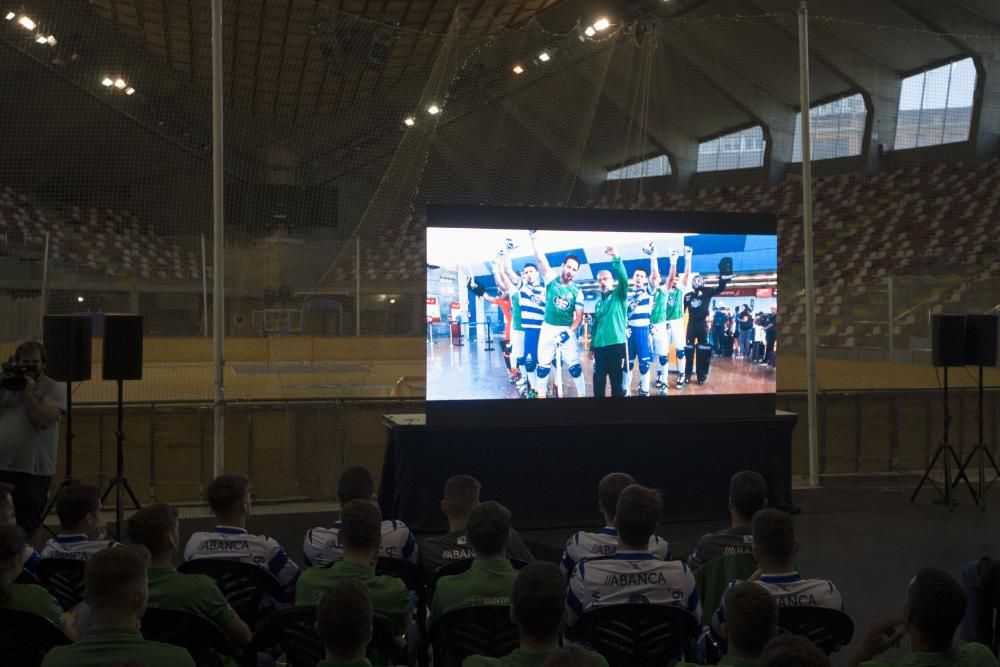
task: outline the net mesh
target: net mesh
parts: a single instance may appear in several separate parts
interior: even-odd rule
[[[426,272],[423,245],[427,203],[448,203],[777,213],[779,224],[778,404],[803,415],[795,434],[794,470],[806,472],[804,294],[796,15],[784,0],[761,1],[754,15],[729,16],[714,3],[625,3],[602,31],[575,4],[541,0],[521,3],[271,2],[224,2],[225,192],[226,199],[225,292],[227,468],[250,473],[263,496],[329,496],[344,464],[380,465],[384,441],[381,414],[419,409],[424,386]],[[41,1],[15,7],[0,25],[5,106],[5,149],[0,164],[0,332],[9,355],[18,340],[40,336],[42,313],[131,312],[145,316],[145,378],[126,384],[129,475],[143,499],[196,499],[211,474],[211,80],[209,3],[141,0]],[[921,470],[941,435],[939,378],[930,362],[930,314],[995,311],[1000,299],[1000,257],[994,232],[1000,222],[1000,104],[994,60],[1000,37],[970,10],[843,11],[836,3],[814,2],[810,27],[821,473]],[[78,477],[106,479],[114,464],[113,385],[95,376],[75,388]],[[951,371],[953,413],[961,450],[975,443],[977,413],[971,372]],[[997,441],[997,374],[987,370],[986,440]]]

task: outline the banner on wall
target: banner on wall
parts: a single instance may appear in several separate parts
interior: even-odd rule
[[[426,317],[428,323],[439,323],[441,319],[439,303],[437,297],[433,296],[426,296]]]

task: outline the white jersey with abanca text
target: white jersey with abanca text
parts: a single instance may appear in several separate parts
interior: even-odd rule
[[[628,295],[627,310],[628,314],[627,319],[627,323],[629,327],[649,327],[650,323],[650,319],[653,303],[653,294],[647,289],[640,289],[632,288]]]
[[[576,566],[581,560],[614,556],[618,549],[618,537],[617,530],[612,527],[606,527],[597,533],[580,531],[576,533],[567,540],[562,559],[562,565],[568,577]],[[656,535],[652,535],[649,540],[648,549],[658,560],[671,560],[671,554],[668,542]]]
[[[692,572],[683,561],[661,561],[649,552],[619,552],[610,558],[582,561],[574,569],[569,581],[567,601],[573,620],[592,609],[619,604],[649,604],[678,606],[692,613],[700,624],[702,614],[700,599]]]
[[[105,549],[117,546],[119,543],[114,540],[102,539],[91,539],[87,534],[68,534],[49,539],[39,554],[41,559],[56,558],[62,559],[87,560],[96,553]]]
[[[544,319],[546,300],[545,289],[544,285],[537,285],[521,281],[519,289],[519,301],[520,315],[522,328],[540,328]]]
[[[269,572],[282,586],[287,587],[294,583],[299,573],[299,569],[276,540],[267,536],[250,534],[245,529],[227,526],[216,526],[213,531],[195,532],[188,541],[184,551],[184,560],[207,559],[217,559],[237,561],[254,565]]]
[[[339,539],[339,532],[342,525],[338,520],[330,527],[319,527],[309,530],[305,536],[303,546],[303,557],[306,565],[310,567],[326,567],[343,558],[343,549]],[[378,557],[398,558],[413,563],[417,563],[417,544],[409,529],[403,522],[394,520],[383,520],[381,526],[381,544]]]
[[[844,605],[841,593],[831,581],[824,579],[803,579],[797,571],[787,573],[763,574],[755,583],[766,589],[775,599],[778,607],[798,607],[802,606],[827,608],[843,611]],[[725,619],[723,607],[720,603],[711,620],[712,631],[719,637],[723,637]],[[732,581],[728,587],[736,585],[739,581]]]

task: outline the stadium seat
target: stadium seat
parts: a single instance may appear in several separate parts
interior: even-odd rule
[[[667,664],[685,653],[691,654],[690,645],[699,632],[699,624],[691,613],[680,607],[664,605],[636,604],[620,604],[598,608],[583,614],[567,632],[569,638],[596,651],[606,658],[611,667],[650,667]]]
[[[818,607],[800,606],[796,607],[780,607],[778,625],[780,630],[808,639],[828,656],[850,643],[854,632],[854,623],[848,615],[838,610]]]
[[[57,601],[64,611],[69,611],[83,601],[85,561],[59,558],[45,558],[40,560],[36,571],[37,577],[41,583]]]
[[[51,623],[46,618],[30,612],[10,609],[0,609],[0,652],[6,665],[29,667],[40,665],[47,652],[54,647],[69,644],[70,640]]]
[[[467,656],[480,655],[499,658],[515,650],[519,645],[519,630],[510,620],[510,606],[478,606],[450,610],[434,620],[430,632],[429,642],[432,648],[433,661],[434,667],[458,667]]]
[[[202,574],[212,578],[227,600],[243,621],[252,629],[258,626],[262,616],[262,602],[267,595],[273,600],[291,602],[289,595],[269,572],[257,566],[232,560],[202,558],[186,561],[178,567],[179,571],[186,574]]]

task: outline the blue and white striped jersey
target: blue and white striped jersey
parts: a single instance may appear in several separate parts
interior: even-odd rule
[[[640,289],[632,288],[629,293],[627,304],[627,324],[631,327],[648,327],[650,324],[650,320],[653,304],[653,294],[647,289]]]
[[[569,581],[567,600],[571,615],[570,623],[591,609],[619,604],[651,604],[679,606],[691,612],[700,623],[702,614],[699,594],[692,573],[683,561],[661,561],[649,552],[618,552],[612,558],[582,561],[575,567]]]
[[[303,546],[303,557],[306,565],[310,567],[327,567],[343,557],[343,549],[339,539],[340,521],[329,527],[319,527],[311,529],[305,535]],[[409,529],[404,523],[394,520],[383,520],[381,527],[381,542],[379,557],[399,558],[413,563],[417,563],[417,544]]]
[[[114,540],[102,539],[91,539],[87,534],[68,534],[49,539],[39,554],[41,559],[55,558],[81,560],[87,560],[94,554],[105,549],[118,546],[118,542]]]
[[[236,561],[251,564],[266,570],[277,579],[282,586],[287,588],[293,585],[299,574],[299,567],[294,563],[276,540],[266,536],[249,534],[245,529],[227,526],[216,526],[213,531],[197,532],[192,535],[184,549],[184,560],[209,559],[219,559]]]
[[[26,545],[22,553],[23,559],[23,569],[31,574],[35,574],[39,563],[41,559],[35,549],[30,545]]]
[[[567,577],[571,575],[572,571],[581,560],[614,556],[618,550],[617,531],[614,527],[605,527],[599,532],[595,533],[580,531],[571,536],[567,541],[562,558],[562,564]],[[671,554],[668,542],[653,534],[649,541],[648,550],[657,558],[661,560],[671,560]]]
[[[831,581],[824,579],[803,579],[799,573],[794,571],[788,573],[764,574],[755,583],[763,587],[775,597],[778,607],[808,606],[828,608],[843,611],[844,607],[842,596],[839,590]],[[724,638],[724,609],[721,603],[711,619],[711,629],[716,636]],[[736,585],[739,581],[732,581],[728,587]]]
[[[546,303],[546,294],[544,285],[532,285],[522,280],[519,289],[519,296],[518,305],[520,309],[521,328],[540,328],[543,321]]]

